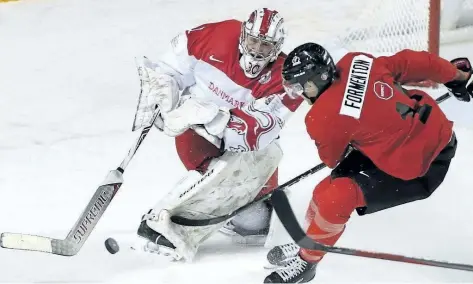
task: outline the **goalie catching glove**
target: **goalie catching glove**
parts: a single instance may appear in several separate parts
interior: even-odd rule
[[[466,102],[470,102],[470,97],[473,97],[473,86],[470,85],[467,89],[467,85],[471,77],[472,71],[472,67],[470,62],[468,58],[457,58],[450,61],[458,70],[465,72],[463,80],[459,79],[455,80],[445,83],[445,85],[453,94],[458,100]]]
[[[155,111],[159,110],[162,116],[158,116],[154,123],[161,131],[163,128],[163,120],[162,115],[176,108],[178,105],[180,98],[180,92],[179,85],[175,78],[165,73],[159,71],[159,67],[155,64],[145,57],[135,59],[141,84],[141,89],[133,126],[133,131],[149,123]]]

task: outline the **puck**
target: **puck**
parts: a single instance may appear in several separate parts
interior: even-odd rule
[[[108,252],[112,254],[114,254],[118,252],[119,250],[119,246],[116,240],[112,238],[107,238],[109,239],[105,240],[105,246]]]

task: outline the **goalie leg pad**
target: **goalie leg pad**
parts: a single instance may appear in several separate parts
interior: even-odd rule
[[[213,160],[206,172],[191,185],[183,186],[183,183],[172,191],[151,210],[157,213],[149,216],[162,216],[148,219],[147,225],[161,234],[176,247],[176,252],[188,261],[192,261],[200,244],[225,223],[202,227],[188,227],[175,224],[168,220],[172,214],[196,219],[214,217],[228,214],[241,207],[254,199],[276,169],[282,157],[282,150],[276,142],[262,150],[253,152],[235,153],[227,152],[222,156]]]

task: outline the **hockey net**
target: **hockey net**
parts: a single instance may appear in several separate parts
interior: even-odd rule
[[[313,18],[316,23],[317,33],[331,37],[336,36],[341,41],[342,45],[350,51],[360,51],[372,53],[376,55],[389,55],[406,48],[417,50],[426,50],[439,55],[439,48],[442,44],[473,40],[473,0],[340,0],[336,1],[328,0],[317,0],[317,9]],[[429,81],[414,83],[409,85],[415,86],[436,88],[437,85]]]
[[[407,48],[418,50],[428,50],[434,53],[439,54],[439,44],[470,40],[473,35],[473,0],[343,0],[317,0],[317,9],[314,13],[313,19],[317,22],[317,29],[321,32],[331,36],[336,35],[349,50],[385,53],[392,53]]]

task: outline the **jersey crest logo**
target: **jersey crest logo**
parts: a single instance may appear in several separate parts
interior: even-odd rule
[[[379,81],[378,81],[374,83],[374,91],[377,97],[383,100],[388,100],[393,97],[393,89],[387,83]]]

